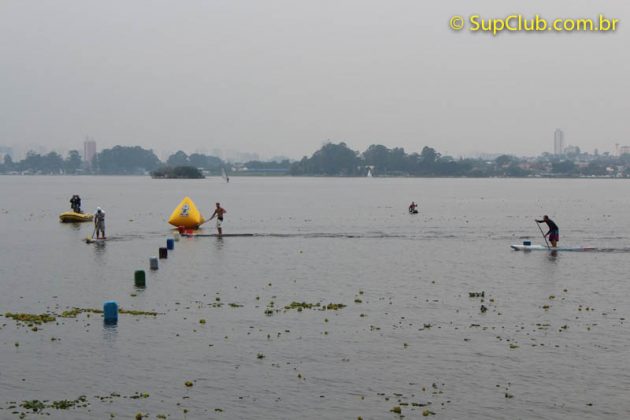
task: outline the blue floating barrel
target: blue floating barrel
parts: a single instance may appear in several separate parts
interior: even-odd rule
[[[165,247],[160,247],[159,250],[159,258],[162,259],[166,259],[168,254],[167,248]]]
[[[523,241],[523,245],[527,246],[531,246],[531,241]]]
[[[157,270],[158,268],[158,258],[154,256],[153,256],[149,258],[150,265],[150,269],[153,270]]]
[[[108,301],[104,303],[103,309],[104,317],[104,322],[107,324],[117,324],[118,316],[118,304],[114,301]]]
[[[146,278],[145,271],[143,270],[136,270],[135,273],[134,278],[135,286],[139,288],[144,288],[146,285]]]
[[[166,241],[167,249],[169,250],[173,250],[174,248],[174,239],[168,238]]]

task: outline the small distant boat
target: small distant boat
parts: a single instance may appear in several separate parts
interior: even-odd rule
[[[59,215],[60,222],[65,223],[75,223],[88,222],[93,220],[93,214],[85,213],[79,213],[72,211],[64,212]]]
[[[178,227],[182,226],[188,229],[196,229],[206,221],[193,201],[189,197],[185,197],[173,211],[168,221],[169,224]]]
[[[370,178],[373,177],[371,170],[372,169],[368,169],[368,171],[366,177]]]

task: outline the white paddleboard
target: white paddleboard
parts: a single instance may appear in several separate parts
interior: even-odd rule
[[[230,234],[224,234],[220,235],[216,234],[211,234],[191,233],[182,233],[181,236],[184,237],[251,237],[256,236],[256,235],[252,233]]]
[[[523,251],[577,251],[575,252],[584,251],[592,251],[597,249],[593,247],[558,247],[554,248],[543,245],[534,244],[530,245],[516,244],[512,244],[511,248],[518,251],[520,250]]]
[[[87,238],[86,237],[85,242],[89,244],[92,243],[103,243],[108,239],[97,238]]]

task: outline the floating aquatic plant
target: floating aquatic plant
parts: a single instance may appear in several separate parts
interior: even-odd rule
[[[8,312],[3,315],[7,318],[13,319],[18,322],[28,324],[35,324],[40,325],[44,323],[53,322],[56,320],[55,316],[48,314],[40,314],[18,313],[14,313]]]

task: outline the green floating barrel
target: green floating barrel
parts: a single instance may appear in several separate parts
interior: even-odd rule
[[[136,270],[134,276],[135,286],[139,288],[143,288],[146,287],[146,278],[145,271],[143,270]]]

